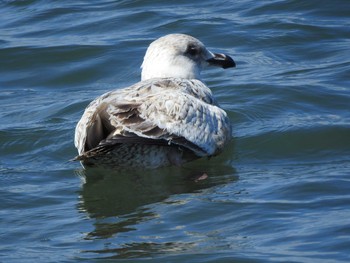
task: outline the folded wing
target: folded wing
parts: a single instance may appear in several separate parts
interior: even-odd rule
[[[210,156],[219,153],[232,135],[227,114],[215,104],[210,91],[202,82],[196,80],[170,79],[153,79],[138,83],[128,88],[107,93],[96,99],[89,105],[77,126],[75,134],[75,143],[80,155],[89,152],[100,151],[106,151],[124,143],[158,145],[173,145],[185,148],[200,156]]]

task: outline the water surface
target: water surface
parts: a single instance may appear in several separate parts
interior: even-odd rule
[[[5,262],[102,262],[106,259],[120,262],[348,262],[350,242],[350,112],[350,40],[349,1],[208,1],[178,1],[174,3],[161,1],[0,1],[0,98],[1,102],[0,115],[0,200],[0,258]],[[237,63],[237,68],[225,70],[211,69],[203,73],[203,78],[212,89],[221,105],[228,113],[233,125],[233,142],[223,154],[210,160],[200,160],[183,168],[168,168],[146,171],[129,171],[83,170],[78,163],[69,162],[77,154],[73,144],[74,128],[84,109],[91,100],[107,91],[133,84],[140,79],[140,67],[147,45],[156,38],[174,32],[187,33],[198,38],[214,51],[230,54]],[[210,175],[207,180],[196,182],[190,178],[203,171]]]

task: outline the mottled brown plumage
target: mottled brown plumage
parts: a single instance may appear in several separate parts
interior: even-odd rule
[[[220,109],[214,99],[210,90],[204,83],[197,79],[175,78],[171,76],[165,78],[154,78],[146,79],[127,88],[112,91],[105,94],[90,103],[76,127],[75,144],[79,153],[76,159],[89,166],[122,167],[156,167],[170,165],[180,165],[185,162],[204,156],[210,156],[218,154],[229,140],[231,136],[229,119],[224,111]],[[197,41],[198,49],[202,51],[205,60],[215,57],[197,40],[185,35],[180,35],[184,45],[192,44]],[[179,35],[169,35],[167,41],[175,41]],[[176,50],[171,46],[171,51]],[[200,69],[200,64],[195,63]]]

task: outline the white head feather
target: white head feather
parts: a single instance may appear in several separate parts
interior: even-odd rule
[[[212,59],[217,55],[207,50],[203,43],[191,36],[183,34],[169,34],[156,40],[150,44],[144,57],[143,63],[141,67],[142,69],[141,79],[145,80],[153,78],[164,78],[169,77],[191,79],[200,79],[200,72],[203,66],[210,64],[206,61]]]

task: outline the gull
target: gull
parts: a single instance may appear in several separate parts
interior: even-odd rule
[[[218,66],[224,68],[235,67],[235,61],[229,56],[224,54],[211,52],[197,39],[191,36],[183,34],[169,34],[152,42],[147,49],[142,65],[141,81],[129,87],[108,92],[92,101],[88,106],[76,127],[75,134],[75,144],[79,154],[74,160],[80,161],[85,168],[90,166],[112,168],[129,167],[152,168],[174,165],[179,166],[185,163],[199,158],[215,156],[220,153],[231,139],[231,124],[225,111],[220,108],[211,91],[200,79],[201,69],[210,66]]]

